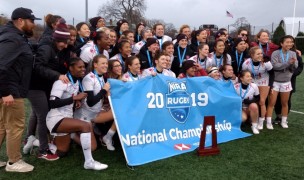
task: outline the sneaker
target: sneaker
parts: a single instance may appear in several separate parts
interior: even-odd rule
[[[40,143],[38,139],[35,139],[33,142],[33,146],[39,147],[40,145]]]
[[[255,126],[251,126],[251,127],[253,134],[259,134],[259,131],[257,127]]]
[[[115,147],[113,146],[112,139],[107,138],[107,136],[105,136],[102,138],[102,142],[105,143],[106,146],[108,150],[113,151],[115,150]]]
[[[34,168],[35,167],[25,162],[21,159],[20,160],[16,162],[11,165],[10,166],[9,162],[7,162],[5,170],[9,172],[28,172],[33,171]]]
[[[258,122],[257,129],[259,130],[263,130],[263,128],[264,120],[259,120]]]
[[[27,142],[24,146],[23,148],[23,152],[24,154],[28,154],[33,148],[33,143],[36,139],[35,136],[32,135],[28,137]]]
[[[281,124],[282,128],[288,128],[287,122],[285,121],[286,122],[282,121]]]
[[[266,123],[266,125],[267,129],[272,130],[274,129],[272,123]]]
[[[107,168],[108,166],[108,165],[100,163],[100,162],[92,160],[93,161],[87,162],[84,163],[84,168],[86,169],[99,170],[103,170]]]
[[[0,167],[2,167],[6,165],[6,162],[4,162],[0,161]]]
[[[38,157],[38,158],[47,160],[48,161],[54,161],[59,159],[59,156],[57,154],[53,154],[50,150],[48,150],[44,152],[39,154]]]

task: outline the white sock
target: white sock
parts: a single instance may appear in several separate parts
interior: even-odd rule
[[[252,123],[253,128],[254,127],[257,127],[257,123]]]
[[[84,156],[85,160],[85,162],[89,162],[93,160],[91,149],[91,133],[81,133],[80,136],[80,140],[83,151]]]
[[[117,131],[114,131],[111,129],[110,128],[106,135],[107,137],[112,138],[113,136],[116,132]]]
[[[33,145],[39,147],[40,144],[38,139],[36,139],[33,141]]]
[[[265,117],[259,117],[259,122],[263,122],[265,119]]]
[[[272,118],[270,117],[266,117],[267,123],[270,124],[272,123]]]
[[[57,148],[57,146],[51,143],[48,143],[49,149],[53,154],[56,154]]]
[[[287,117],[286,116],[282,116],[282,122],[287,122]]]

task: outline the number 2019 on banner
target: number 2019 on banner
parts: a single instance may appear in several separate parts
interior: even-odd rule
[[[197,93],[193,93],[189,96],[191,97],[176,97],[173,99],[167,99],[167,105],[170,104],[170,105],[174,104],[183,105],[181,104],[190,105],[193,107],[198,106],[206,106],[208,103],[208,94],[206,93],[201,93],[195,94]],[[150,92],[145,96],[149,99],[148,108],[163,108],[164,106],[164,95],[161,93],[152,93]],[[191,99],[191,103],[190,101]]]

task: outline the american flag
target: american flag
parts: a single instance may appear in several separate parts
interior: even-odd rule
[[[226,11],[226,16],[229,17],[233,18],[233,16],[230,12]]]

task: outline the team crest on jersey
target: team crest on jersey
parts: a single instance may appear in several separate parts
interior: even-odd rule
[[[190,96],[187,92],[187,89],[186,82],[168,82],[168,94],[166,94],[166,107],[168,108],[171,115],[178,123],[185,123],[187,119],[190,109]]]

